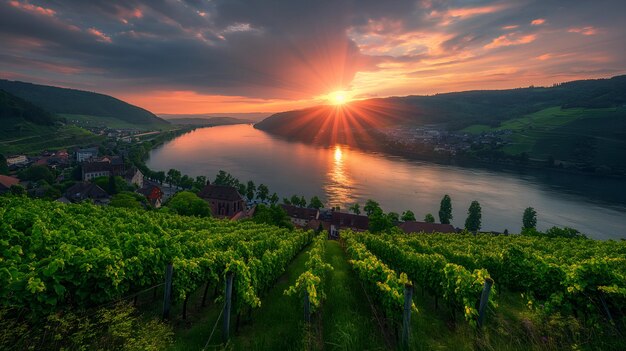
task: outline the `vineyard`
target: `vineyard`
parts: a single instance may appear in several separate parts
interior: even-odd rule
[[[94,206],[89,204],[71,205],[17,198],[0,198],[0,253],[0,280],[2,305],[32,319],[70,308],[89,308],[110,302],[130,294],[163,284],[167,266],[173,267],[171,286],[172,300],[186,303],[188,295],[203,286],[222,286],[228,272],[235,275],[232,298],[234,311],[239,313],[246,308],[255,308],[261,305],[260,295],[283,273],[287,264],[313,239],[313,232],[291,231],[249,222],[236,222],[171,215],[162,213]]]
[[[421,289],[421,298],[425,296],[424,292],[434,299],[435,309],[442,301],[454,321],[456,313],[461,313],[471,328],[480,330],[484,315],[479,312],[482,304],[494,314],[498,309],[499,291],[505,291],[509,294],[520,294],[526,302],[529,310],[537,316],[548,320],[555,316],[570,316],[589,329],[611,329],[617,325],[623,325],[626,308],[626,242],[515,236],[429,234],[376,234],[343,232],[354,268],[373,295],[379,301],[388,320],[398,328],[398,318],[402,316],[402,285],[412,284]],[[488,301],[481,301],[486,289],[490,293]],[[621,335],[617,327],[615,332]]]
[[[229,317],[236,316],[235,328],[227,345],[233,349],[468,349],[548,350],[566,348],[597,350],[623,350],[626,304],[626,241],[602,241],[513,235],[461,234],[377,234],[342,231],[340,241],[328,241],[326,235],[257,224],[250,221],[231,221],[173,215],[165,211],[130,210],[86,204],[69,205],[17,197],[0,197],[0,349],[92,349],[88,340],[97,340],[96,349],[221,349],[228,336]],[[141,295],[146,303],[135,308],[127,304]],[[43,332],[35,336],[33,325]]]

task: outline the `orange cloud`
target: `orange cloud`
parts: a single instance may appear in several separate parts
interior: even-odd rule
[[[541,55],[535,58],[542,61],[548,60],[552,58],[553,58],[553,54],[547,53],[542,55]]]
[[[537,36],[534,34],[525,35],[521,35],[517,33],[508,34],[502,35],[496,38],[490,43],[484,46],[485,49],[490,49],[507,46],[526,44],[535,41]]]
[[[432,18],[440,19],[439,25],[446,26],[456,21],[472,17],[479,15],[489,14],[501,11],[509,6],[505,4],[498,5],[473,7],[456,8],[445,11],[432,11],[429,16]]]
[[[9,4],[14,7],[37,14],[51,17],[55,15],[56,13],[54,10],[34,5],[27,3],[22,3],[18,1],[10,1]]]
[[[491,6],[473,7],[451,9],[446,13],[453,17],[470,17],[478,15],[487,14],[497,12],[505,8],[505,6],[501,5],[495,5]]]
[[[506,26],[503,26],[502,29],[505,30],[511,30],[516,29],[520,26],[518,25],[510,25]]]
[[[94,28],[90,28],[86,31],[96,37],[98,41],[109,43],[113,42],[112,41],[111,38],[99,30],[98,30]]]
[[[185,114],[218,113],[235,112],[242,113],[265,112],[277,112],[304,108],[326,103],[323,99],[296,100],[274,99],[261,99],[238,96],[207,95],[190,91],[153,91],[140,94],[114,94],[123,100],[142,107],[158,114]]]
[[[546,23],[546,20],[542,18],[538,18],[531,21],[531,25],[536,26],[541,25]]]
[[[598,29],[592,26],[585,26],[587,27],[574,28],[570,28],[567,32],[573,33],[577,33],[588,36],[595,35],[599,33]]]

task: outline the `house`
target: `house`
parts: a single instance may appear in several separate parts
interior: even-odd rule
[[[162,201],[164,193],[160,187],[154,184],[149,183],[137,190],[136,192],[146,197],[150,205],[155,208],[160,208],[162,204]]]
[[[207,184],[198,194],[198,196],[208,202],[211,208],[212,213],[215,217],[230,218],[234,216],[238,213],[246,209],[246,203],[242,196],[239,193],[236,188],[228,186],[212,185],[207,182]]]
[[[6,193],[10,191],[11,186],[18,185],[19,185],[20,180],[16,178],[8,176],[2,175],[0,175],[0,194],[2,194]]]
[[[95,178],[104,176],[109,177],[112,173],[112,168],[111,163],[105,161],[103,162],[84,162],[82,165],[82,181],[89,181]]]
[[[401,223],[397,226],[406,233],[456,233],[457,231],[453,226],[449,224],[431,223],[412,221],[408,221]]]
[[[81,149],[77,150],[76,155],[77,162],[83,162],[91,158],[94,158],[98,156],[98,148],[94,147],[90,148]]]
[[[92,200],[97,204],[105,204],[109,202],[110,197],[103,189],[96,185],[91,183],[85,182],[79,182],[67,189],[64,195],[65,198],[72,202],[80,202],[88,199]]]
[[[125,174],[125,179],[127,183],[131,185],[135,185],[139,188],[143,188],[144,186],[144,176],[143,174],[139,169],[135,168],[130,168]]]
[[[339,236],[341,230],[349,229],[355,231],[364,231],[368,230],[369,226],[369,219],[367,216],[359,215],[337,211],[333,211],[330,222],[330,236],[335,238]]]
[[[313,220],[317,220],[319,217],[319,210],[310,208],[306,208],[289,205],[282,204],[280,205],[290,218],[292,223],[296,226],[301,227],[306,227],[309,222]]]
[[[28,158],[24,155],[14,155],[6,158],[6,162],[9,167],[13,166],[22,165],[28,163]]]

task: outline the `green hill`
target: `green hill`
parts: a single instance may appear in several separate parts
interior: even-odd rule
[[[146,110],[107,95],[92,92],[26,83],[18,81],[0,80],[0,88],[14,95],[41,107],[46,110],[56,114],[71,115],[82,115],[114,118],[127,123],[135,125],[168,126],[169,123]]]
[[[66,148],[100,141],[102,137],[97,136],[90,132],[79,127],[63,123],[63,119],[33,104],[0,89],[0,154],[30,153],[48,149]]]
[[[3,121],[1,128],[7,127],[10,123],[3,123],[11,119],[19,119],[36,124],[43,125],[53,125],[56,118],[54,115],[44,110],[39,107],[28,102],[5,91],[0,89],[0,120]]]
[[[391,126],[409,126],[436,125],[448,131],[475,134],[507,130],[503,137],[506,145],[488,152],[514,156],[526,152],[532,160],[547,160],[551,157],[564,164],[571,163],[588,167],[608,167],[615,170],[626,170],[626,76],[617,76],[609,79],[582,80],[557,84],[551,87],[533,87],[504,90],[469,91],[423,96],[394,97],[355,101],[340,108],[333,106],[320,106],[298,111],[292,111],[275,114],[254,126],[259,129],[291,139],[308,142],[339,142],[354,143],[358,148],[359,142],[380,143],[375,130]],[[388,145],[374,145],[375,149],[390,151]]]

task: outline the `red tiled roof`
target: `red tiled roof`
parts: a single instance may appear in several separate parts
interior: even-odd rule
[[[332,218],[331,223],[339,227],[339,228],[346,227],[359,230],[367,230],[369,227],[369,217],[365,216],[342,212],[336,211],[332,213]]]
[[[406,233],[434,233],[436,232],[441,233],[456,233],[456,229],[452,225],[448,224],[432,223],[420,222],[412,221],[408,221],[400,224],[397,226],[401,229]]]
[[[97,172],[106,171],[111,171],[112,167],[111,168],[111,163],[107,162],[86,162],[81,165],[83,166],[82,167],[83,173]]]
[[[19,183],[19,179],[13,177],[2,175],[0,175],[0,185],[3,186],[8,189],[9,188],[14,185],[18,185]]]
[[[243,199],[239,193],[236,188],[228,186],[212,185],[206,185],[198,194],[199,197],[205,199],[210,199],[226,201],[243,201]]]
[[[283,208],[289,217],[308,220],[312,220],[317,219],[318,215],[318,210],[310,208],[297,207],[297,206],[281,204],[280,206]]]

